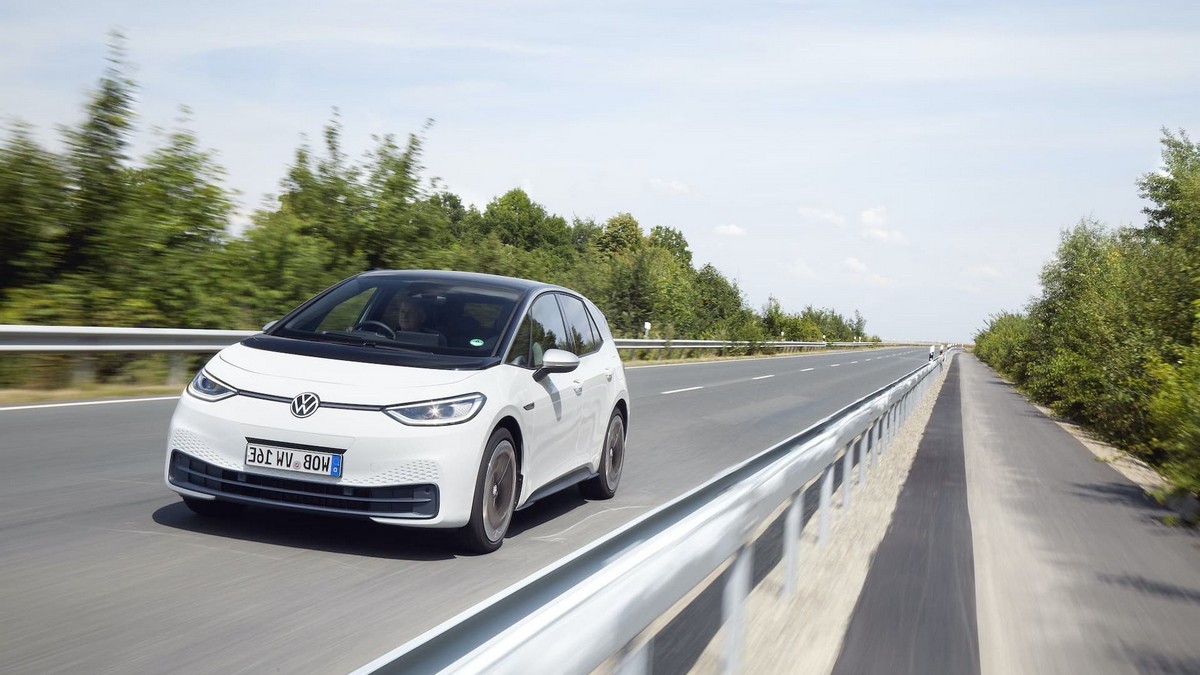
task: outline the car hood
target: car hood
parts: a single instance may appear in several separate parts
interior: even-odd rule
[[[275,396],[293,397],[301,393],[310,391],[331,402],[367,405],[385,405],[473,392],[463,383],[486,372],[435,369],[365,363],[274,352],[251,348],[238,344],[224,349],[208,364],[211,374],[239,390]]]

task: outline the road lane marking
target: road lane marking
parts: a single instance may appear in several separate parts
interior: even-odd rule
[[[868,362],[872,360],[873,359],[869,358],[864,360]]]
[[[702,385],[693,387],[671,390],[660,392],[660,394],[664,395],[684,392],[702,389],[704,388]]]
[[[814,370],[816,368],[809,367],[811,368],[805,368],[800,371],[801,372],[805,372]]]
[[[584,518],[578,522],[558,532],[541,536],[531,537],[535,540],[553,542],[567,542],[562,536],[576,527],[583,524],[592,518],[619,511],[635,509],[647,510],[652,507],[637,505],[627,506],[603,509]]]
[[[860,362],[857,361],[852,361],[851,364],[856,364]]]
[[[775,375],[771,374],[773,375],[767,375],[755,377],[752,378],[752,380],[758,380],[770,378],[774,377]]]
[[[93,401],[47,404],[41,404],[18,406],[0,407],[0,412],[37,409],[69,407],[76,406],[84,406],[110,404],[162,401],[180,399],[178,395],[173,396],[159,397]]]
[[[842,364],[831,364],[830,367],[838,367]]]

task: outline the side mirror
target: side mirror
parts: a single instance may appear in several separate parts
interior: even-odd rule
[[[262,331],[265,332],[269,331],[278,321],[274,320],[269,322],[263,326]]]
[[[535,381],[541,381],[548,373],[562,373],[574,371],[579,366],[579,357],[573,353],[564,350],[556,349],[550,349],[545,352],[543,356],[543,364],[539,369],[534,372],[533,377]]]

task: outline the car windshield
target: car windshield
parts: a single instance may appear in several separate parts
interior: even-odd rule
[[[268,332],[273,335],[310,341],[339,343],[393,350],[411,350],[439,354],[466,356],[494,356],[499,348],[498,344],[520,299],[520,291],[476,283],[438,280],[432,281],[371,276],[349,279]]]

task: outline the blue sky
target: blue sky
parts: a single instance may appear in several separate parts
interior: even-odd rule
[[[372,134],[414,132],[433,117],[426,147],[428,174],[479,207],[500,193],[519,186],[555,213],[600,219],[628,210],[647,228],[666,224],[685,233],[699,265],[709,261],[739,283],[751,304],[760,307],[772,293],[791,311],[809,303],[867,317],[869,332],[896,339],[968,340],[993,311],[1021,308],[1038,290],[1037,273],[1054,251],[1060,231],[1087,216],[1113,226],[1143,222],[1135,180],[1158,166],[1160,127],[1200,132],[1200,3],[1189,1],[843,2],[405,1],[147,3],[149,2],[0,2],[0,117],[27,120],[53,145],[56,125],[74,123],[104,64],[106,32],[114,26],[125,31],[139,89],[139,151],[153,145],[152,127],[170,127],[182,103],[192,108],[191,126],[218,155],[246,215],[274,190],[303,134],[316,139],[333,106],[340,108],[350,154],[366,151]]]

